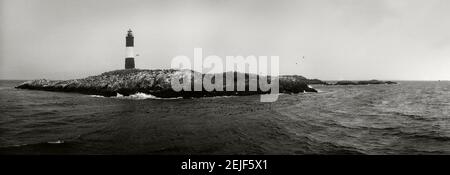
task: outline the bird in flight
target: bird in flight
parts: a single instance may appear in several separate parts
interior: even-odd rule
[[[302,56],[302,59],[305,59],[305,56]],[[297,61],[296,64],[298,64]]]

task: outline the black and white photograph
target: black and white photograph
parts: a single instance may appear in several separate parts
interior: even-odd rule
[[[263,157],[229,160],[197,162],[193,156],[212,155],[260,155],[365,155],[450,155],[450,1],[446,0],[0,0],[0,155],[129,155],[188,156],[173,166],[183,170],[199,170],[203,173],[232,170],[265,170],[273,164]]]

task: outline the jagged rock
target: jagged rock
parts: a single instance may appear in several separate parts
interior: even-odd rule
[[[257,91],[249,91],[249,82],[254,79],[258,82],[259,75],[252,75],[234,72],[227,72],[222,74],[224,82],[223,91],[207,91],[203,89],[200,91],[181,91],[177,92],[172,89],[171,82],[172,77],[179,77],[182,81],[192,79],[194,84],[203,82],[194,80],[194,74],[203,78],[206,75],[189,70],[160,69],[154,70],[124,69],[126,70],[119,70],[102,73],[102,74],[81,79],[67,80],[60,81],[43,79],[24,82],[15,88],[68,92],[74,92],[93,95],[116,96],[118,93],[126,96],[140,92],[153,95],[157,97],[165,98],[178,97],[183,97],[187,98],[192,97],[242,95],[249,95],[269,93],[268,91],[261,91],[258,86]],[[314,89],[309,87],[306,82],[304,77],[298,76],[280,76],[279,79],[280,86],[279,93],[318,92]],[[236,83],[238,75],[246,77],[245,86],[246,91],[237,91],[236,87]],[[227,91],[226,87],[232,85],[225,82],[234,82],[234,91]],[[231,74],[234,73],[234,80],[228,80],[226,74]],[[213,84],[216,80],[212,79]]]

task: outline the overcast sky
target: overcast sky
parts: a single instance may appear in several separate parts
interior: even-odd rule
[[[387,79],[392,80],[434,80],[443,79],[450,80],[450,1],[446,0],[272,0],[212,0],[180,1],[162,0],[158,1],[106,0],[0,0],[0,79],[33,79],[40,78],[59,79],[80,78],[124,67],[125,45],[125,34],[130,27],[135,33],[135,50],[140,56],[136,58],[136,67],[149,69],[158,68],[169,68],[171,59],[178,55],[193,56],[193,48],[198,47],[203,48],[203,55],[213,54],[223,57],[230,55],[280,56],[280,74],[297,74],[327,80]]]

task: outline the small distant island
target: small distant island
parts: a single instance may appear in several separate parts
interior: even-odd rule
[[[390,81],[371,80],[365,81],[349,81],[345,80],[347,81],[339,81],[332,85],[362,85],[379,84],[397,84],[396,82]]]
[[[324,81],[317,79],[308,79],[304,77],[297,75],[284,75],[280,77],[284,77],[287,78],[291,77],[302,81],[310,85],[368,85],[387,84],[397,84],[397,82],[389,81],[372,80],[358,81],[352,81],[346,80],[338,81],[333,83]]]
[[[184,97],[182,98],[221,96],[236,96],[262,94],[271,93],[267,91],[261,91],[258,87],[258,91],[249,91],[248,84],[251,77],[259,79],[259,76],[249,76],[249,74],[245,74],[245,82],[246,91],[237,91],[235,87],[235,91],[226,91],[227,84],[226,78],[231,76],[225,76],[228,74],[234,74],[234,87],[236,85],[238,74],[244,74],[237,72],[230,72],[222,73],[224,84],[224,91],[207,91],[203,89],[200,91],[173,91],[171,84],[171,78],[175,76],[184,76],[190,72],[189,76],[193,76],[197,74],[203,77],[208,74],[203,74],[190,70],[162,69],[153,70],[131,69],[122,69],[103,73],[98,75],[80,79],[66,80],[49,80],[43,79],[28,81],[23,83],[15,88],[64,92],[73,92],[94,95],[100,95],[108,97],[120,94],[126,96],[138,93],[144,93],[152,95],[156,97],[165,98]],[[279,76],[279,92],[289,94],[293,93],[314,92],[318,91],[308,86],[309,80],[301,76],[293,76]]]
[[[313,84],[316,85],[330,85],[330,84],[324,81],[317,79],[308,79],[302,76],[298,75],[282,75],[279,77],[290,79],[296,79],[294,80],[305,82],[306,84],[313,85]]]

